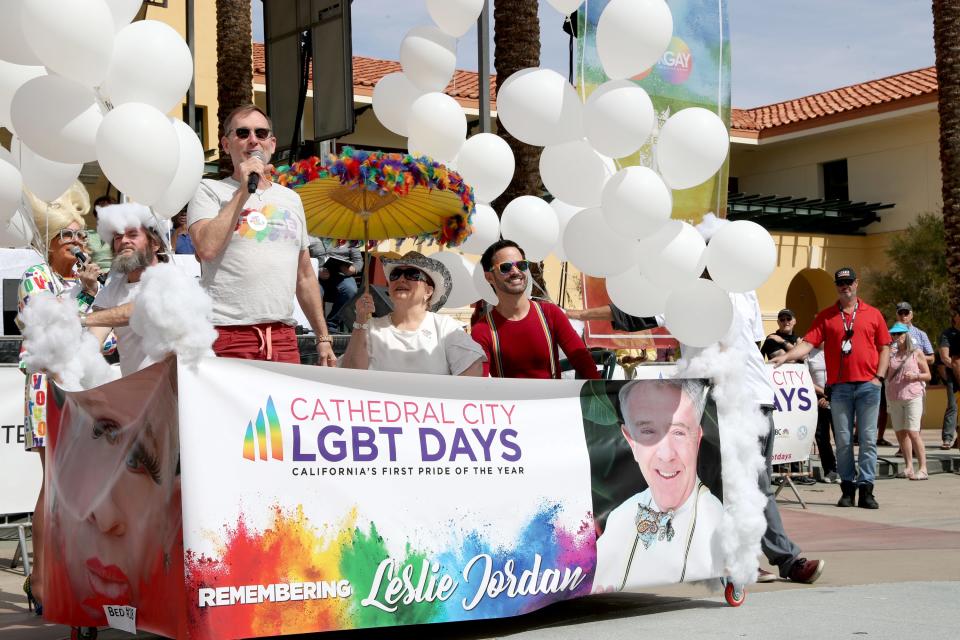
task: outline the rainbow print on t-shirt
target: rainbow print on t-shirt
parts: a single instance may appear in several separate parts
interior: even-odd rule
[[[295,241],[299,238],[300,228],[294,215],[287,209],[279,207],[274,204],[268,204],[259,209],[245,209],[241,214],[237,224],[236,231],[240,237],[258,242],[269,241]]]

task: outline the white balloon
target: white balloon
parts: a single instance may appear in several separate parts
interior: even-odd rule
[[[467,126],[465,114],[455,99],[443,93],[433,92],[421,96],[412,104],[407,124],[410,140],[416,142],[416,150],[440,160],[454,160],[465,142]]]
[[[672,210],[672,194],[656,172],[648,168],[639,166],[629,166],[616,173],[603,189],[601,202],[606,220],[614,230],[636,239],[647,237],[657,231],[670,217]]]
[[[105,116],[96,136],[97,158],[105,176],[121,191],[134,200],[145,204],[156,201],[169,186],[177,170],[180,157],[178,134],[167,116],[152,106],[136,103],[128,103],[116,107]]]
[[[655,153],[659,171],[667,185],[674,189],[687,189],[701,184],[716,174],[723,165],[729,151],[729,134],[723,122],[715,113],[701,107],[694,107],[681,110],[670,117],[660,131]]]
[[[19,138],[38,154],[48,159],[66,163],[81,163],[97,159],[95,140],[97,131],[103,119],[103,111],[97,100],[93,90],[69,79],[54,75],[43,75],[28,81],[17,91],[11,103],[11,118]]]
[[[54,10],[49,0],[23,0],[21,16],[21,27],[26,38],[42,63],[51,71],[90,87],[98,87],[105,77],[110,62],[114,41],[115,24],[113,15],[105,0],[73,0],[57,3]]]
[[[106,77],[101,89],[115,107],[130,102],[139,102],[151,105],[166,113],[180,103],[188,89],[193,75],[193,60],[186,42],[172,27],[155,20],[134,22],[120,30],[115,37],[113,54]]]
[[[536,146],[545,146],[583,138],[583,106],[573,86],[560,74],[550,69],[530,68],[521,70],[510,76],[498,91],[497,100],[498,117],[508,132],[520,141]]]
[[[481,264],[477,263],[473,269],[472,275],[474,286],[478,294],[478,298],[483,300],[490,304],[495,305],[499,304],[499,298],[492,286],[486,279]],[[528,280],[530,279],[528,275]]]
[[[766,281],[776,267],[777,261],[777,249],[773,239],[766,229],[751,221],[742,220],[731,222],[719,228],[711,238],[706,251],[706,265],[711,277],[720,287],[729,292],[740,293],[757,289]]]
[[[39,198],[44,201],[53,201],[66,191],[78,177],[82,169],[83,165],[79,163],[64,163],[44,158],[36,153],[20,140],[15,138],[11,146],[14,157],[18,160],[24,185]]]
[[[403,71],[409,80],[423,92],[438,92],[444,89],[453,76],[456,64],[456,40],[433,26],[418,26],[410,30],[403,39],[400,49],[400,60]]]
[[[6,222],[14,215],[19,207],[23,183],[21,173],[13,163],[8,153],[4,150],[4,155],[0,155],[0,222]]]
[[[18,89],[30,79],[46,74],[45,68],[41,66],[32,66],[20,65],[0,60],[0,126],[4,126],[16,135],[11,119],[10,108],[13,97]]]
[[[664,322],[670,333],[683,344],[695,347],[708,347],[725,336],[731,327],[733,319],[733,306],[728,294],[715,283],[708,280],[698,279],[670,293],[668,297],[664,314]]]
[[[29,245],[34,236],[33,230],[32,226],[21,211],[17,211],[6,225],[0,225],[0,246],[9,247],[24,247]]]
[[[586,141],[581,139],[549,146],[542,151],[539,165],[540,173],[545,187],[554,196],[570,204],[583,207],[599,206],[604,185],[611,175],[608,171],[604,160],[591,147]]]
[[[656,285],[640,272],[639,265],[635,265],[623,273],[608,277],[605,284],[607,292],[612,302],[619,308],[628,314],[640,317],[647,317],[664,313],[667,298],[670,292],[667,288]]]
[[[631,155],[639,149],[649,137],[655,123],[655,114],[652,102],[645,90],[638,86],[632,80],[613,80],[602,85],[589,96],[584,108],[584,124],[587,138],[594,149],[599,153],[615,158],[620,158]]]
[[[547,0],[549,4],[562,14],[566,16],[578,9],[583,2],[583,0]]]
[[[4,0],[0,5],[0,60],[19,65],[42,65],[41,59],[34,53],[21,27],[22,0]]]
[[[706,244],[697,230],[689,224],[678,220],[668,220],[655,233],[639,243],[641,247],[639,261],[640,269],[655,285],[671,289],[682,287],[698,278],[703,270],[702,258]]]
[[[641,73],[655,64],[668,47],[673,33],[672,13],[664,0],[611,0],[604,9],[597,24],[596,40],[597,54],[608,77],[612,79],[626,79]]]
[[[138,13],[143,3],[143,0],[105,0],[108,6],[114,19],[115,30],[119,31],[128,25]]]
[[[169,120],[175,129],[179,145],[179,160],[174,176],[164,192],[157,200],[149,203],[156,215],[162,219],[168,219],[175,215],[191,200],[197,189],[203,176],[204,168],[204,154],[203,147],[196,133],[187,124],[180,120],[170,118]]]
[[[400,136],[408,136],[407,121],[413,102],[424,94],[403,73],[395,72],[384,76],[375,85],[372,96],[372,104],[375,115],[384,127]]]
[[[462,36],[476,23],[484,4],[484,0],[427,0],[426,5],[429,15],[444,33],[455,38]]]
[[[535,196],[524,195],[514,199],[505,207],[501,217],[501,233],[503,238],[512,240],[522,247],[528,260],[541,261],[548,255],[557,241],[559,232],[559,224],[553,210],[547,202]]]
[[[615,232],[606,222],[600,208],[596,207],[583,210],[575,214],[569,221],[564,232],[563,243],[568,261],[585,274],[597,277],[607,277],[624,272],[637,262],[638,245],[635,241]]]
[[[450,272],[452,280],[452,287],[451,292],[443,307],[451,309],[463,307],[473,303],[480,299],[480,295],[477,291],[473,281],[473,263],[456,253],[448,251],[441,251],[429,256],[445,264]]]
[[[473,188],[476,201],[490,203],[505,191],[513,177],[515,169],[515,158],[509,145],[499,136],[489,133],[479,133],[469,138],[462,147],[457,158],[458,170],[466,183]]]
[[[495,211],[488,204],[478,203],[471,221],[472,232],[459,248],[462,252],[477,255],[481,254],[492,244],[500,238],[500,221]]]
[[[552,253],[562,262],[567,260],[566,254],[563,245],[563,240],[566,227],[570,219],[577,213],[584,209],[581,207],[577,207],[554,198],[550,205],[557,217],[559,225],[558,242],[554,245]]]

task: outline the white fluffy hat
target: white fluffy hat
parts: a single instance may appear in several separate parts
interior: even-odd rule
[[[128,229],[144,228],[160,230],[157,219],[148,207],[139,203],[129,202],[127,203],[97,207],[97,232],[104,241],[110,243],[115,235],[121,235]]]

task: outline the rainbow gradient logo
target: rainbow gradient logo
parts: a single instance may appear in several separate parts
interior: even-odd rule
[[[249,420],[243,442],[243,458],[253,461],[259,459],[265,461],[269,458],[282,461],[284,457],[283,452],[283,441],[280,422],[271,396],[268,396],[265,408],[259,411],[255,422]],[[267,433],[268,428],[270,436],[268,441]]]
[[[693,56],[687,43],[679,37],[673,37],[667,49],[656,66],[661,77],[666,81],[672,84],[682,84],[686,82],[692,72],[693,64]]]

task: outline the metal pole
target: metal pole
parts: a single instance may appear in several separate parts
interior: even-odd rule
[[[490,133],[492,129],[490,113],[490,72],[489,55],[490,19],[490,0],[486,0],[479,16],[477,24],[478,57],[479,129],[479,133]]]
[[[196,71],[195,54],[195,0],[186,0],[186,38],[191,57],[193,64],[193,72],[187,94],[187,125],[196,132],[196,93],[194,76]],[[204,145],[206,141],[201,141]]]

